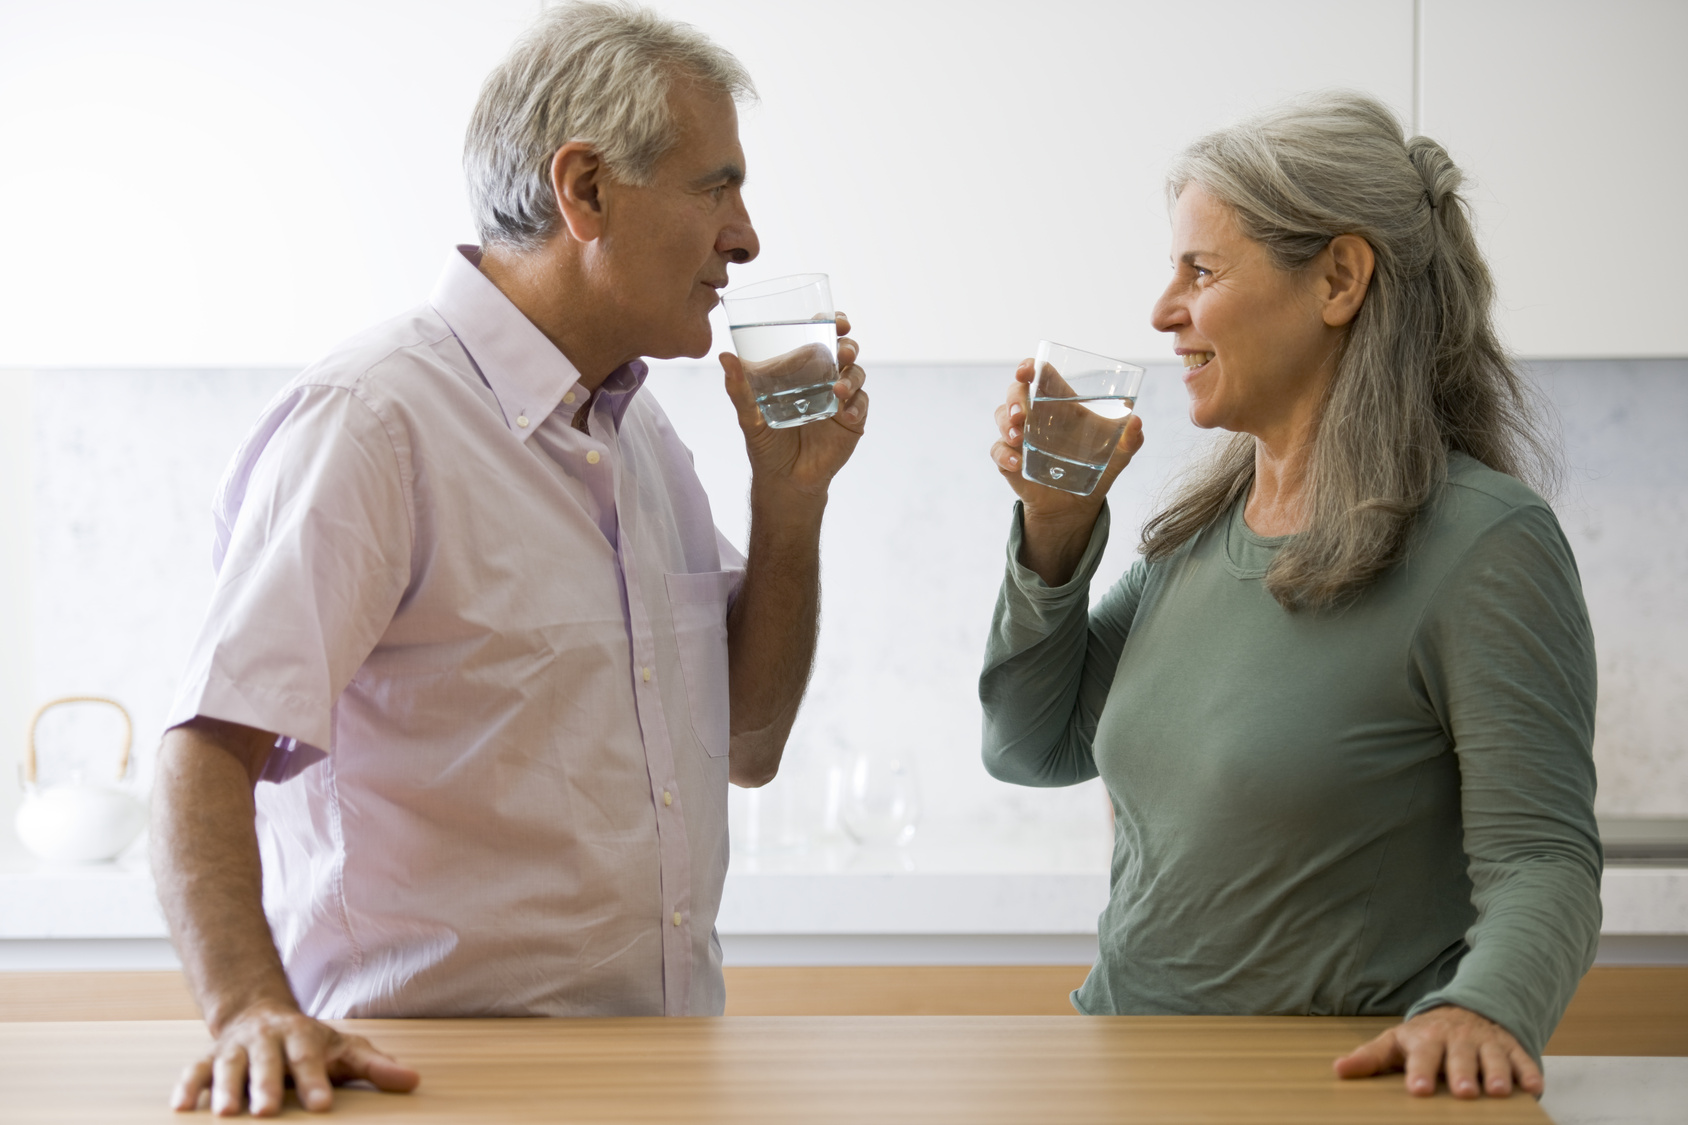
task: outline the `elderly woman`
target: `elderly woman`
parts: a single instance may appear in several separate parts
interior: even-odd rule
[[[1531,427],[1527,391],[1490,324],[1491,285],[1449,155],[1367,97],[1325,94],[1208,136],[1186,150],[1173,171],[1173,279],[1151,313],[1183,359],[1193,422],[1234,433],[1143,531],[1140,560],[1091,608],[1088,592],[1110,528],[1103,495],[1144,439],[1134,417],[1095,493],[1078,498],[1020,478],[1030,361],[1021,365],[998,419],[994,461],[1019,498],[982,683],[985,765],[996,778],[1038,787],[1104,778],[1117,818],[1110,901],[1099,920],[1100,958],[1073,1000],[1083,1013],[1405,1015],[1405,1021],[1335,1064],[1344,1077],[1403,1067],[1412,1093],[1432,1094],[1441,1072],[1456,1096],[1542,1090],[1539,1055],[1596,950],[1601,854],[1593,812],[1594,648],[1574,560],[1551,509],[1522,481],[1554,461]]]

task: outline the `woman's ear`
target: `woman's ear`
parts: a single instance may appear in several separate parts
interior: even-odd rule
[[[603,162],[598,153],[585,142],[573,141],[556,150],[551,161],[550,176],[555,202],[564,227],[575,240],[583,243],[595,241],[602,235],[603,211],[600,193],[604,178]]]
[[[1328,327],[1342,327],[1351,322],[1357,314],[1368,290],[1375,266],[1375,253],[1368,241],[1358,235],[1344,234],[1334,237],[1321,256],[1325,286],[1323,320]]]

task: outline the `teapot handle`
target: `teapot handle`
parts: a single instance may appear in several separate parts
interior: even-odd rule
[[[121,713],[125,726],[124,741],[117,776],[120,781],[127,775],[133,735],[132,720],[127,710],[114,699],[98,696],[68,696],[54,699],[40,706],[31,718],[26,747],[25,770],[25,783],[33,786],[37,777],[37,759],[35,741],[36,728],[40,720],[49,710],[62,705],[77,703],[97,703],[109,705]]]

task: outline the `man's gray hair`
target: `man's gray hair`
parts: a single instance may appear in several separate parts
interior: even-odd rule
[[[578,140],[594,147],[612,177],[636,185],[648,184],[658,162],[677,141],[677,129],[666,98],[675,77],[690,78],[740,101],[756,97],[749,74],[736,58],[691,26],[666,19],[651,10],[622,4],[582,2],[557,5],[545,11],[483,84],[466,136],[463,160],[471,208],[483,245],[499,244],[523,250],[538,249],[556,232],[559,218],[550,175],[552,156],[565,144]]]

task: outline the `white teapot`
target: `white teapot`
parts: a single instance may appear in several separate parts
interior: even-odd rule
[[[88,864],[110,861],[132,843],[146,826],[147,808],[139,798],[115,785],[83,782],[79,777],[69,782],[44,787],[37,784],[36,729],[41,718],[52,708],[73,703],[100,703],[116,708],[122,715],[126,731],[116,778],[121,781],[127,773],[133,730],[129,713],[113,699],[91,696],[73,696],[52,700],[38,709],[31,720],[23,775],[24,799],[14,822],[19,838],[33,854],[53,862]]]

